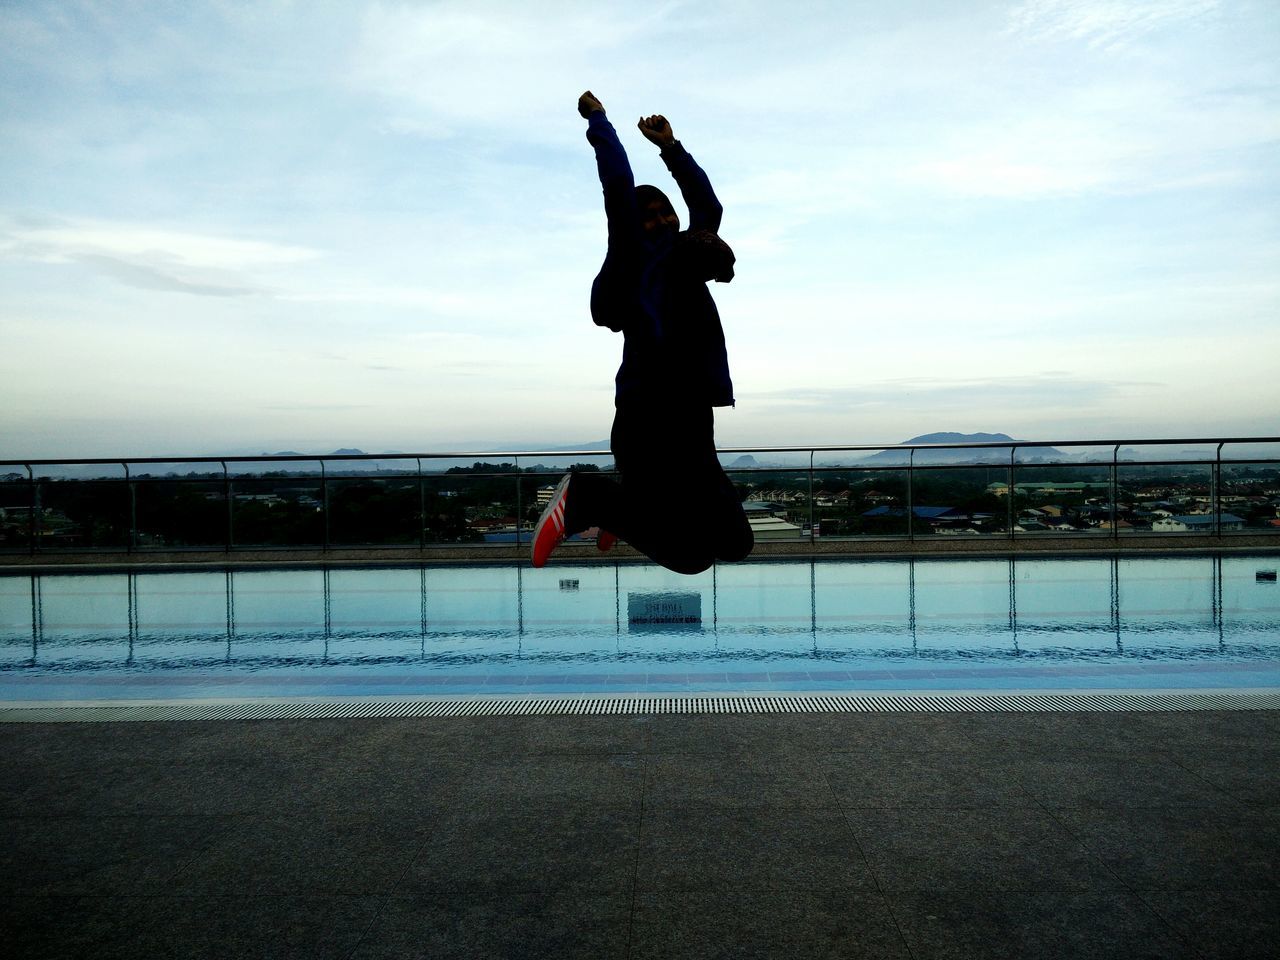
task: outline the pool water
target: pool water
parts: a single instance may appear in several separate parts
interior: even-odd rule
[[[694,578],[632,563],[530,567],[494,565],[0,576],[0,701],[472,694],[936,690],[1280,688],[1280,587],[1265,574],[1277,568],[1277,556],[762,561],[718,567]]]

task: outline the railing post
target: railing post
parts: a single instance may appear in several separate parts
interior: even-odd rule
[[[1223,624],[1222,572],[1222,558],[1220,553],[1212,558],[1211,613],[1213,626],[1221,632]]]
[[[136,497],[136,489],[135,482],[132,477],[127,462],[122,460],[121,464],[124,470],[130,505],[129,536],[127,548],[127,552],[133,552],[137,546]]]
[[[421,458],[417,457],[415,460],[417,468],[417,474],[419,498],[419,543],[420,549],[425,549],[426,543],[425,508],[425,487],[424,478],[422,473]]]
[[[1010,462],[1008,470],[1007,497],[1007,536],[1009,540],[1014,540],[1015,514],[1014,496],[1015,488],[1015,463],[1017,448],[1016,444],[1010,447]]]
[[[324,459],[320,459],[319,462],[321,471],[322,487],[323,519],[323,539],[322,550],[327,551],[330,545],[330,498],[328,478]]]
[[[519,462],[519,457],[515,456],[513,460],[516,490],[515,543],[517,548],[522,544],[523,511],[522,504],[522,486]]]
[[[906,516],[908,528],[908,539],[914,542],[914,457],[915,447],[909,450],[909,458],[907,472],[907,497]]]
[[[30,464],[23,464],[27,471],[30,488],[28,528],[29,532],[29,551],[33,556],[37,551],[38,534],[37,519],[39,500],[39,487],[34,477],[34,473]]]
[[[814,461],[815,451],[811,449],[808,471],[808,510],[810,537],[811,544],[815,541],[814,522],[815,524],[814,503],[813,495],[814,493],[813,485],[814,475]]]
[[[1109,485],[1109,511],[1112,539],[1118,540],[1118,518],[1116,506],[1118,497],[1118,451],[1121,444],[1117,443],[1113,446],[1113,458],[1110,466]]]
[[[233,493],[232,484],[227,466],[225,461],[220,460],[219,462],[223,470],[224,492],[226,523],[225,550],[230,553],[234,542],[233,533]]]
[[[1216,536],[1221,537],[1222,533],[1221,508],[1221,455],[1225,440],[1217,444],[1211,479],[1211,501],[1214,519],[1214,531]]]

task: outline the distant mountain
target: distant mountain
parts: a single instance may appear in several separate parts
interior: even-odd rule
[[[279,451],[272,453],[264,451],[261,456],[334,456],[357,455],[363,455],[366,453],[360,449],[350,448],[343,448],[335,450],[328,454],[306,454],[296,451]]]
[[[906,444],[923,444],[1001,442],[1014,442],[1014,438],[1002,433],[990,434],[985,433],[965,434],[954,432],[936,432],[912,438],[902,442]]]
[[[991,447],[978,449],[931,449],[917,450],[911,462],[918,465],[992,463],[1008,464],[1010,457],[1011,447]],[[907,445],[985,443],[1016,443],[1015,439],[1003,433],[985,433],[965,434],[954,432],[937,432],[915,437],[902,442]],[[1053,447],[1021,448],[1018,457],[1018,463],[1033,463],[1039,460],[1051,459],[1060,460],[1066,455]],[[867,457],[865,462],[872,464],[907,464],[910,451],[887,449]]]

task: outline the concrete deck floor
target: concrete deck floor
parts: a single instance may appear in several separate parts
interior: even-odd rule
[[[1280,712],[555,717],[0,725],[2,937],[9,957],[295,957],[299,958],[610,957],[1210,958],[1273,957],[1280,939]]]

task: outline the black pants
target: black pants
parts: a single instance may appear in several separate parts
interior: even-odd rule
[[[716,560],[734,561],[746,558],[755,543],[738,495],[716,456],[713,434],[714,417],[712,407],[618,407],[611,435],[611,446],[622,483],[591,473],[575,473],[568,492],[566,526],[573,533],[595,525],[619,537],[661,565],[678,573],[693,574],[707,570]]]

